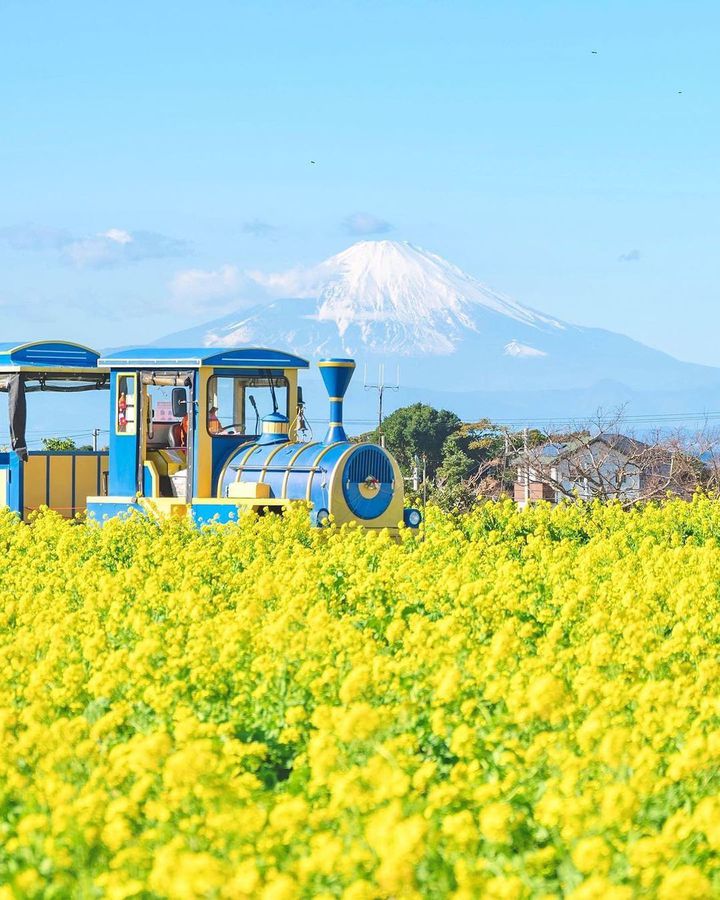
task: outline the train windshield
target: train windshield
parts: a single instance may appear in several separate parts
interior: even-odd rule
[[[214,436],[248,435],[252,436],[260,434],[262,417],[276,411],[288,416],[288,381],[284,376],[267,373],[230,376],[220,375],[211,377],[208,383],[207,416],[206,420],[208,432]]]

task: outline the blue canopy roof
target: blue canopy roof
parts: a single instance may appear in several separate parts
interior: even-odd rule
[[[309,364],[307,360],[282,351],[255,347],[233,348],[204,347],[200,348],[167,348],[141,347],[114,352],[100,359],[99,365],[111,368],[149,369],[164,367],[180,368],[219,367],[266,369],[308,368]]]
[[[74,369],[97,368],[99,353],[85,346],[71,342],[57,341],[38,341],[34,342],[0,342],[0,370],[33,369],[51,370],[55,368]]]

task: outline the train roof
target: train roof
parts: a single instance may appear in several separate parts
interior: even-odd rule
[[[136,368],[141,369],[162,367],[185,368],[214,367],[268,369],[308,368],[308,361],[300,357],[278,350],[253,347],[226,348],[220,347],[184,348],[168,348],[143,347],[122,350],[107,355],[99,360],[98,365],[111,368]]]
[[[56,369],[68,370],[97,368],[100,354],[96,351],[83,345],[72,342],[60,341],[36,341],[32,342],[0,342],[0,371],[12,371],[41,369],[45,371]]]

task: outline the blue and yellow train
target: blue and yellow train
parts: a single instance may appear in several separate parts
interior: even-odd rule
[[[298,371],[308,368],[307,360],[281,351],[260,348],[134,349],[103,356],[90,349],[70,342],[35,342],[23,344],[0,344],[0,389],[8,393],[12,450],[0,454],[0,501],[25,518],[35,509],[45,505],[69,517],[83,510],[99,521],[135,510],[157,516],[189,516],[198,524],[235,521],[244,511],[278,511],[293,502],[308,502],[313,524],[356,522],[366,528],[397,530],[401,523],[414,528],[421,523],[420,511],[405,508],[403,479],[396,460],[380,445],[350,442],[343,427],[343,399],[356,365],[352,359],[322,359],[318,365],[330,399],[330,422],[323,440],[308,439]],[[26,394],[37,390],[66,392],[108,390],[110,399],[110,443],[106,451],[28,451],[25,443]]]

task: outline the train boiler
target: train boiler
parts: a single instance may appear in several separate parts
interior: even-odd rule
[[[319,369],[330,399],[330,419],[327,432],[321,442],[299,443],[290,439],[288,418],[274,412],[263,418],[263,430],[256,442],[239,448],[224,469],[219,487],[220,496],[228,499],[257,500],[306,501],[312,505],[311,517],[314,524],[322,526],[331,519],[336,523],[355,522],[369,529],[389,528],[395,530],[400,522],[416,528],[422,519],[419,511],[404,508],[403,478],[396,460],[383,448],[374,444],[350,442],[343,426],[343,400],[356,365],[352,359],[326,359],[319,362]]]

